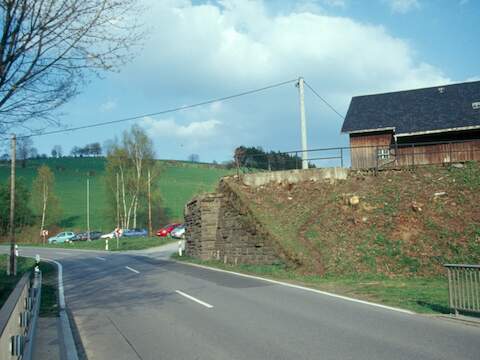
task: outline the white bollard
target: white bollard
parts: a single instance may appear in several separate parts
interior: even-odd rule
[[[109,249],[109,241],[110,240],[106,239],[105,246],[105,250],[108,251]]]
[[[19,255],[19,251],[18,246],[19,245],[15,244],[15,256],[18,257]]]
[[[178,243],[178,253],[181,258],[182,255],[182,243],[181,239]]]

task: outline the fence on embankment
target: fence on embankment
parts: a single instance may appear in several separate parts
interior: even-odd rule
[[[457,316],[460,312],[475,313],[480,314],[480,265],[452,264],[446,264],[448,277],[449,293],[449,306],[455,313]]]

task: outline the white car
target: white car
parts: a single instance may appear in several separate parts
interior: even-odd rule
[[[172,238],[181,239],[183,239],[185,236],[186,225],[180,225],[173,229],[170,234]]]
[[[112,232],[101,235],[100,239],[112,239],[116,238],[115,233],[115,231],[112,231]],[[123,236],[122,235],[122,232],[120,232],[120,236],[119,237]]]

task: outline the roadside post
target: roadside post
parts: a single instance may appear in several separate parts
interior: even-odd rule
[[[37,253],[35,257],[36,265],[34,269],[35,275],[35,276],[39,276],[38,275],[40,271],[39,267],[40,259],[40,255],[38,254]]]
[[[116,240],[117,251],[119,248],[119,238],[121,234],[121,230],[118,226],[116,229],[115,227],[114,233]]]
[[[109,239],[107,238],[105,242],[105,250],[108,251],[109,249]]]
[[[18,244],[15,244],[15,256],[18,257],[19,255],[19,251]]]

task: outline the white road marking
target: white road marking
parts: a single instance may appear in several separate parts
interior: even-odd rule
[[[97,256],[96,258],[100,260],[105,261],[106,259],[102,257]]]
[[[179,290],[176,290],[176,294],[177,293],[187,298],[204,306],[208,308],[213,308],[213,306],[192,296],[185,293]]]
[[[315,289],[293,284],[261,277],[239,273],[231,271],[209,267],[204,265],[197,264],[185,262],[177,262],[179,263],[214,271],[232,274],[237,276],[259,280],[283,286],[302,290],[315,293],[353,302],[385,309],[387,310],[399,312],[412,315],[415,315],[416,313],[412,311],[403,309],[380,304],[344,296]]]
[[[61,325],[64,339],[63,339],[67,354],[67,360],[78,360],[78,356],[69,319],[65,309],[66,307],[65,302],[63,282],[63,269],[62,264],[54,260],[48,259],[43,260],[57,264],[58,274],[58,295],[60,311],[59,312]]]
[[[140,272],[128,266],[125,266],[125,268],[135,273],[139,274]]]

